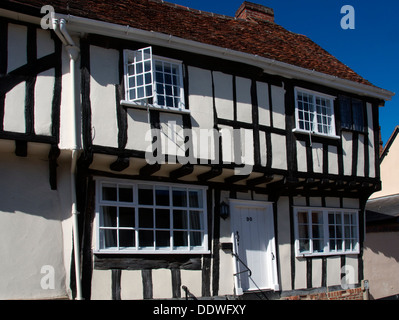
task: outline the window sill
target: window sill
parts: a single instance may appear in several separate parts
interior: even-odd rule
[[[187,255],[194,254],[192,255],[199,254],[210,254],[210,250],[189,250],[191,251],[185,250],[178,250],[174,251],[166,250],[144,250],[146,249],[140,250],[112,250],[102,249],[98,249],[93,251],[94,254],[121,254],[138,255],[142,254],[161,255],[165,254],[166,255]]]
[[[149,109],[153,110],[157,110],[162,112],[166,112],[182,114],[189,114],[191,110],[173,108],[167,107],[163,107],[157,106],[152,104],[144,105],[131,101],[125,100],[121,100],[120,103],[122,105],[131,108],[145,110]]]
[[[339,140],[340,138],[340,136],[335,135],[331,135],[323,134],[312,131],[307,131],[302,129],[295,128],[291,131],[294,133],[297,133],[302,134],[309,135],[309,134],[313,136],[330,139],[335,140]]]
[[[304,258],[313,257],[328,256],[332,256],[351,255],[355,255],[359,254],[359,251],[349,251],[347,252],[331,252],[325,253],[327,252],[311,253],[296,253],[296,258]]]

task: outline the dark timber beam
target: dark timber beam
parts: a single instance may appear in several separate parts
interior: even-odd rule
[[[60,150],[57,145],[51,145],[51,147],[48,155],[49,163],[49,181],[51,188],[51,190],[57,190],[57,172],[56,170],[58,166],[57,161],[58,158],[60,154]]]
[[[177,169],[170,172],[170,178],[173,179],[178,179],[184,176],[191,174],[194,170],[194,166],[191,164],[186,164]]]
[[[21,157],[27,157],[27,141],[25,140],[15,140],[15,155]]]
[[[248,175],[235,175],[225,178],[225,180],[224,180],[226,184],[233,184],[237,182],[248,178],[249,177],[249,173]]]
[[[220,167],[212,167],[210,171],[203,173],[197,176],[198,180],[204,182],[205,182],[222,174],[222,168]]]
[[[116,161],[110,164],[110,169],[113,171],[121,172],[122,171],[129,167],[130,162],[129,159],[130,158],[122,157],[118,157]]]
[[[265,175],[263,176],[248,180],[247,181],[246,183],[248,187],[253,187],[260,184],[267,183],[271,182],[274,178],[274,176],[272,175]]]
[[[154,164],[147,164],[143,167],[140,170],[140,175],[143,176],[150,176],[156,172],[160,170],[161,166],[160,164],[156,163]]]

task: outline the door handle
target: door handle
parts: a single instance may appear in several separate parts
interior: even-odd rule
[[[237,246],[239,246],[239,242],[240,238],[239,233],[240,232],[236,231],[236,236]]]
[[[275,256],[273,252],[271,252],[272,258],[272,260],[275,260]]]

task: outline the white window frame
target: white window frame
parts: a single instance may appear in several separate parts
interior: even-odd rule
[[[124,52],[124,75],[125,99],[121,101],[121,104],[127,106],[141,108],[156,108],[164,110],[162,111],[180,112],[182,113],[190,111],[185,108],[185,105],[182,61],[174,59],[153,55],[151,46],[134,51],[126,49]],[[133,78],[129,74],[129,62],[128,57],[140,55],[144,57],[144,51],[150,52],[151,68],[151,79],[150,79],[152,88],[151,92],[144,92],[144,96],[137,98],[131,98],[129,92],[131,90],[136,90],[137,84],[133,87],[129,87],[129,78]],[[177,70],[176,79],[178,83],[174,83],[172,74],[171,78],[172,84],[169,85],[165,83],[165,78],[162,83],[164,92],[163,96],[167,97],[178,98],[178,103],[174,106],[167,106],[166,103],[162,104],[159,103],[158,99],[162,94],[157,93],[157,83],[160,84],[157,80],[157,73],[156,66],[157,62],[174,66]],[[166,86],[171,87],[172,94],[165,94]],[[179,95],[175,95],[175,90],[178,91]],[[166,72],[162,72],[163,76],[165,76]],[[150,86],[148,82],[146,86]],[[152,99],[152,103],[148,102]],[[175,105],[176,101],[173,102]]]
[[[106,178],[96,178],[96,186],[95,225],[95,253],[124,254],[206,254],[210,253],[208,248],[207,211],[207,202],[206,193],[207,187],[203,186],[176,184],[143,181]],[[117,214],[117,223],[115,227],[108,227],[100,226],[101,212],[101,206],[113,206],[134,208],[135,212],[135,223],[134,227],[121,227],[119,224],[119,214]],[[145,228],[139,227],[138,220],[138,208],[157,209],[161,209],[170,210],[170,221],[169,228],[157,228],[155,224],[152,228]],[[165,188],[169,188],[169,206],[157,206],[155,203],[155,192],[153,192],[153,205],[144,205],[138,203],[138,193],[139,185],[144,186],[151,186],[155,191],[155,187]],[[185,189],[187,194],[189,190],[202,190],[202,208],[190,208],[188,194],[187,195],[187,207],[176,207],[172,206],[172,189]],[[102,199],[102,186],[105,184],[110,184],[118,186],[131,186],[133,189],[133,202],[109,201]],[[139,231],[143,229],[154,232],[158,231],[169,232],[170,236],[170,247],[156,247],[154,236],[153,246],[140,248],[138,247]],[[182,229],[173,228],[173,210],[186,210],[188,219],[191,211],[202,211],[202,227],[200,230],[194,229],[190,230],[190,223],[187,219],[187,227]],[[100,231],[105,229],[117,230],[117,246],[110,248],[101,248]],[[128,230],[133,230],[135,237],[135,247],[123,248],[119,247],[119,230]],[[173,247],[173,231],[187,232],[188,242],[188,246]],[[201,246],[190,246],[190,231],[203,233]],[[152,214],[155,215],[155,209]]]
[[[295,206],[294,209],[295,239],[295,249],[296,257],[318,256],[335,255],[342,255],[359,254],[360,250],[359,237],[359,209],[335,208],[313,207],[303,207]],[[312,226],[317,224],[312,224],[312,212],[321,212],[323,217],[323,223],[322,225],[323,235],[321,239],[323,244],[322,249],[324,250],[316,252],[313,247],[313,230]],[[302,238],[300,237],[298,213],[301,212],[308,212],[308,228],[309,250],[305,251],[301,251],[300,246],[300,241]],[[341,226],[342,237],[336,237],[337,232],[334,237],[330,236],[329,228],[337,225]],[[341,224],[329,224],[329,214],[341,215]],[[337,241],[337,239],[341,241],[343,250],[336,250],[330,247],[330,241]],[[349,217],[354,216],[355,225],[350,222],[350,224],[345,223],[345,214],[349,214]],[[354,240],[355,245],[353,247],[351,242],[351,249],[346,250],[345,246],[348,240]],[[356,231],[356,235],[352,235],[352,228],[348,231],[346,230],[353,227]],[[350,232],[350,236],[347,236],[347,232]]]
[[[335,139],[339,139],[340,137],[336,135],[335,124],[334,105],[334,101],[337,97],[314,91],[298,87],[294,87],[295,101],[295,116],[296,128],[293,129],[293,132],[308,134]],[[298,100],[298,93],[303,93],[312,96],[312,102],[313,110],[310,112],[313,116],[313,120],[308,122],[311,124],[311,128],[308,129],[300,127],[300,122]],[[327,133],[319,130],[318,116],[324,116],[317,113],[316,102],[317,98],[323,99],[329,101],[330,107],[330,112],[327,116],[332,120],[328,126],[329,130]]]

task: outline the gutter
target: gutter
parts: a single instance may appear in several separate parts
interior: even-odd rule
[[[54,31],[65,46],[70,58],[70,68],[71,84],[70,82],[72,100],[71,98],[70,114],[72,126],[71,134],[73,143],[72,148],[70,175],[71,183],[71,200],[72,206],[71,211],[73,218],[73,241],[75,265],[76,287],[77,292],[76,297],[77,300],[82,300],[81,272],[80,251],[78,221],[78,216],[76,190],[76,167],[79,151],[77,140],[76,119],[76,112],[77,108],[76,103],[76,94],[75,87],[76,89],[75,76],[75,63],[79,56],[79,49],[76,45],[66,29],[66,23],[65,19],[60,19],[52,18],[52,24]]]
[[[293,78],[308,81],[335,88],[336,89],[383,100],[389,101],[396,93],[377,87],[359,83],[305,68],[243,52],[233,50],[177,37],[167,34],[133,28],[129,26],[120,25],[71,15],[56,14],[57,17],[64,19],[70,23],[69,30],[84,33],[91,33],[135,41],[139,41],[156,45],[165,46],[176,49],[220,58],[238,62],[250,64],[261,68],[266,73],[279,75],[288,78]]]

